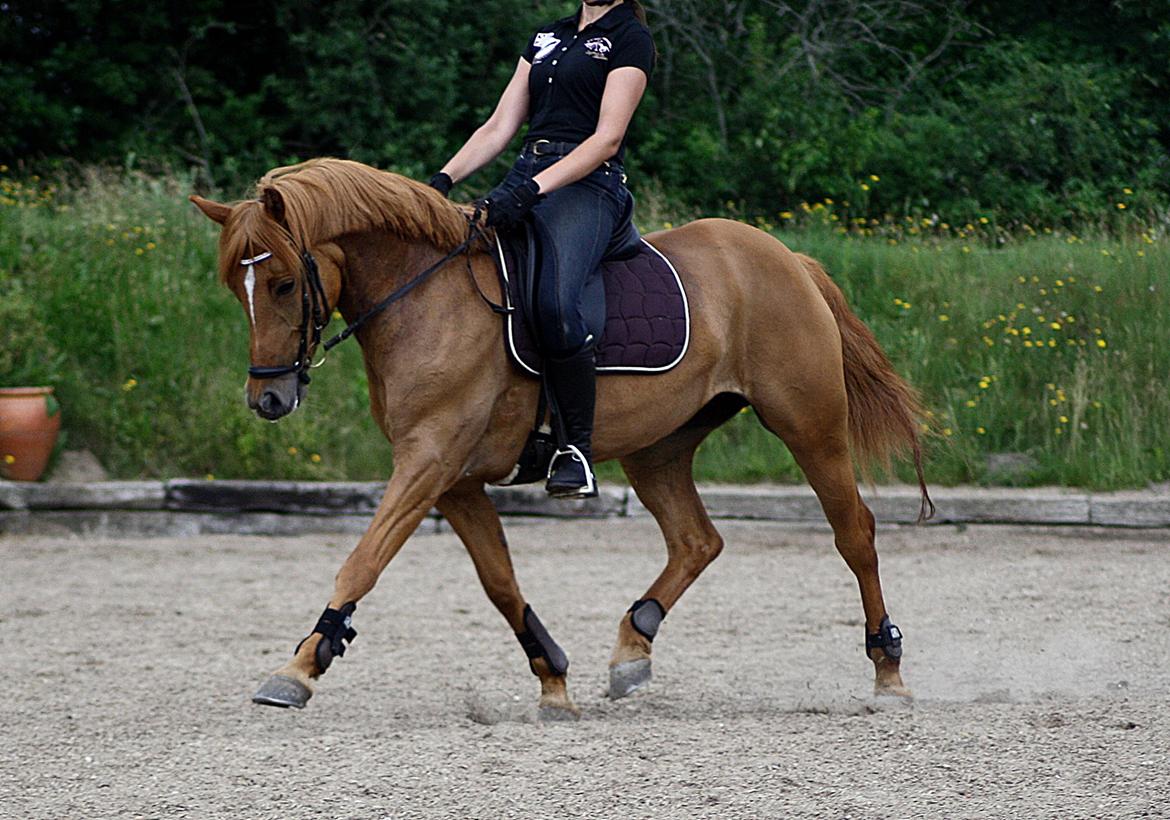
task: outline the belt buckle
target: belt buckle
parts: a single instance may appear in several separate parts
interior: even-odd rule
[[[538,157],[543,155],[540,150],[540,145],[552,145],[551,141],[547,139],[538,139],[532,143],[532,151],[533,155]]]

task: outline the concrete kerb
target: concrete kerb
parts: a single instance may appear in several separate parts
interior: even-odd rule
[[[375,482],[209,481],[184,479],[167,481],[117,481],[82,484],[43,484],[0,481],[0,534],[63,533],[102,535],[293,534],[328,532],[362,532],[380,501],[385,484]],[[1055,488],[1024,489],[957,487],[932,490],[939,511],[931,524],[1012,524],[1097,526],[1151,528],[1170,527],[1170,492],[1093,493]],[[819,503],[808,486],[705,486],[699,489],[712,518],[792,522],[824,523]],[[575,503],[549,499],[539,486],[488,489],[501,515],[513,517],[580,517],[601,518],[649,516],[648,512],[629,487],[605,486],[599,498]],[[917,520],[919,506],[918,490],[910,486],[867,488],[861,492],[881,523],[911,524]],[[441,517],[433,510],[426,526],[441,527]]]

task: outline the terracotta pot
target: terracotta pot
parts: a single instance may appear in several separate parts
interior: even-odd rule
[[[61,414],[52,396],[53,387],[18,387],[14,388],[0,388],[0,476],[12,480],[36,481],[44,471],[54,448],[61,425]]]

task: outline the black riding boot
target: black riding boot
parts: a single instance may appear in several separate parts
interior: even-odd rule
[[[564,436],[550,465],[546,489],[550,495],[560,498],[588,498],[597,496],[596,480],[593,473],[591,443],[594,417],[596,384],[595,355],[591,347],[566,359],[546,359],[547,378],[563,428]]]

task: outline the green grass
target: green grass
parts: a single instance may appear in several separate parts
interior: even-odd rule
[[[87,447],[118,477],[188,476],[380,479],[390,472],[390,449],[370,419],[359,348],[342,344],[315,375],[306,406],[276,426],[258,421],[241,401],[248,352],[246,325],[240,306],[214,277],[217,229],[184,200],[187,186],[179,180],[94,175],[85,186],[66,192],[47,191],[40,183],[0,178],[0,282],[32,301],[5,298],[6,342],[18,360],[0,382],[41,367],[60,395],[68,448]],[[929,444],[928,478],[935,483],[992,482],[986,464],[989,453],[1027,453],[1036,466],[1011,481],[1117,489],[1170,479],[1170,361],[1166,329],[1170,324],[1170,251],[1165,240],[1137,229],[1122,240],[1076,238],[1055,234],[1003,241],[1001,234],[913,235],[899,230],[876,236],[851,235],[811,222],[779,232],[786,245],[820,258],[878,337],[896,365],[922,392],[936,427]],[[697,465],[701,479],[717,481],[799,481],[799,472],[782,446],[745,412],[703,445]]]

